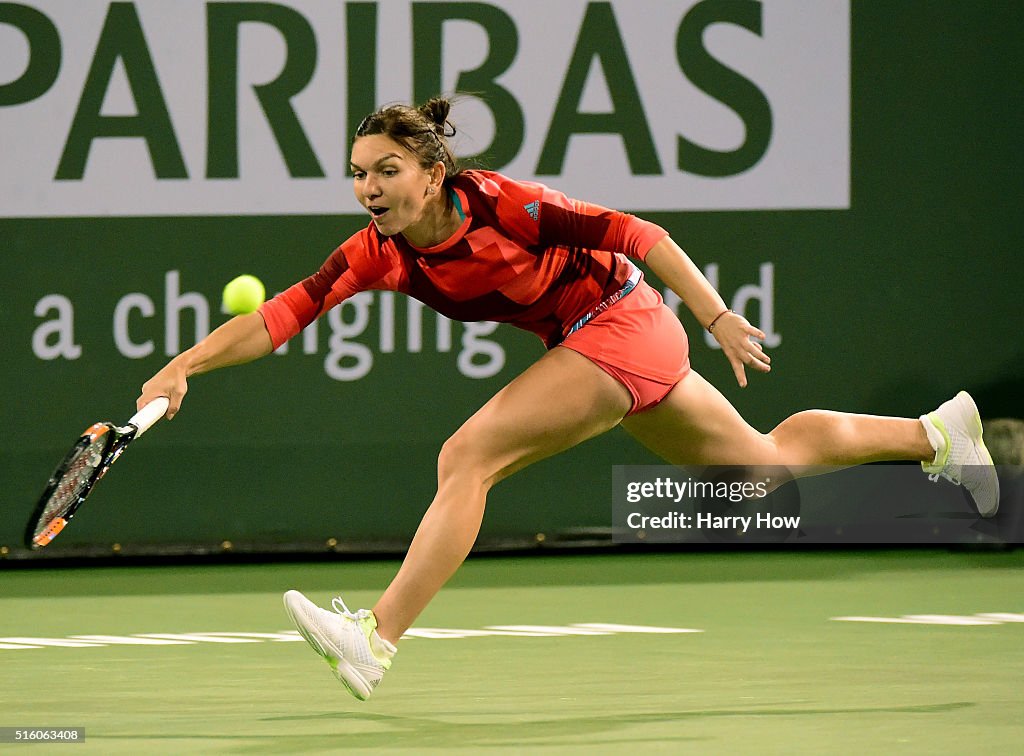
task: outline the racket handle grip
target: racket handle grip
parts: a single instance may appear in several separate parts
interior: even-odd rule
[[[136,437],[140,436],[150,428],[158,420],[165,415],[169,405],[169,401],[167,397],[158,397],[145,406],[134,415],[128,422],[137,427]]]

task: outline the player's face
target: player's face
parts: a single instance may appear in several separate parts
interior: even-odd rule
[[[379,232],[388,236],[403,232],[423,219],[431,182],[431,174],[422,168],[414,155],[388,136],[380,134],[360,137],[354,141],[351,156],[351,166],[354,176],[354,190],[356,198],[369,213]]]

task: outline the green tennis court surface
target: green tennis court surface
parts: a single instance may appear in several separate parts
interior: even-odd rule
[[[403,640],[394,666],[369,703],[354,701],[303,642],[293,642],[280,593],[294,586],[325,606],[337,590],[351,607],[370,605],[398,565],[390,562],[7,570],[0,583],[0,651],[4,693],[0,727],[85,727],[84,744],[23,746],[37,753],[309,753],[322,752],[601,753],[638,752],[775,753],[960,753],[1016,750],[1024,740],[1024,553],[885,552],[709,553],[471,559],[416,625],[428,636]],[[701,632],[640,632],[641,627]],[[426,628],[479,633],[430,633]]]

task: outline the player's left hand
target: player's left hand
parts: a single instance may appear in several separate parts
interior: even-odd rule
[[[769,372],[771,359],[764,351],[761,344],[754,339],[764,340],[766,336],[761,330],[751,325],[741,314],[729,312],[722,316],[716,324],[712,334],[721,346],[732,367],[739,386],[744,389],[747,385],[747,379],[745,371],[747,367],[765,373]]]

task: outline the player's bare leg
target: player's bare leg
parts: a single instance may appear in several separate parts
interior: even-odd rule
[[[645,412],[627,418],[621,423],[628,432],[661,457],[672,464],[707,464],[782,465],[793,468],[810,467],[840,467],[887,460],[931,460],[934,451],[919,420],[816,410],[800,412],[788,418],[767,434],[760,433],[748,424],[720,392],[695,371],[691,371],[660,404]]]
[[[900,418],[816,410],[803,411],[788,418],[766,435],[751,428],[718,390],[695,372],[689,373],[659,405],[646,412],[624,419],[623,427],[654,452],[672,464],[742,465],[747,466],[775,465],[787,467],[790,475],[797,477],[865,463],[883,461],[920,461],[933,480],[942,476],[966,488],[982,517],[995,516],[999,501],[999,483],[992,459],[984,445],[982,424],[973,400],[964,391],[922,418]]]
[[[459,429],[443,447],[438,463],[438,491],[417,531],[401,569],[373,610],[350,611],[339,596],[333,600],[333,611],[323,609],[294,589],[284,594],[285,609],[309,645],[326,660],[337,678],[357,699],[367,700],[388,670],[399,638],[468,555],[480,529],[488,488],[522,467],[575,445],[616,425],[631,407],[629,391],[586,358],[566,348],[557,346],[492,398]]]
[[[416,533],[399,573],[374,607],[380,636],[395,643],[467,556],[478,535],[485,508],[486,493],[491,486],[523,467],[576,445],[615,426],[630,409],[631,397],[623,386],[583,356],[568,349],[557,346],[488,401],[443,445],[438,464],[438,490]]]

